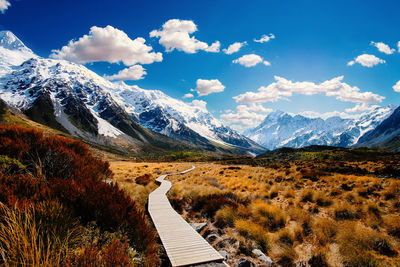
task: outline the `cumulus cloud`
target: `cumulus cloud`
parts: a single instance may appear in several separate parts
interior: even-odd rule
[[[265,66],[271,66],[271,63],[268,61],[264,60],[263,63]]]
[[[152,52],[152,47],[145,44],[145,39],[139,37],[133,40],[129,38],[127,34],[122,31],[111,26],[107,26],[104,28],[93,26],[90,30],[89,34],[83,36],[76,41],[71,40],[67,45],[58,50],[53,50],[50,57],[58,59],[64,59],[79,63],[97,62],[102,61],[113,63],[123,62],[125,65],[130,66],[137,64],[149,64],[162,61],[162,54],[160,53]]]
[[[237,63],[242,65],[246,67],[252,67],[262,62],[264,65],[269,66],[271,65],[270,62],[266,61],[264,61],[262,57],[258,55],[254,54],[246,54],[248,55],[244,55],[241,57],[232,61],[233,63]]]
[[[266,35],[262,35],[260,39],[254,39],[254,42],[263,43],[268,42],[272,39],[275,39],[275,35],[271,33],[272,34]]]
[[[338,100],[347,102],[362,103],[378,103],[383,101],[384,97],[370,92],[360,92],[359,88],[350,86],[342,81],[344,77],[340,76],[323,82],[319,84],[311,82],[294,82],[278,76],[274,76],[276,81],[267,86],[262,86],[255,92],[249,92],[233,97],[238,103],[252,104],[256,103],[273,102],[292,96],[294,93],[306,95],[322,94],[323,93],[327,96],[334,96]]]
[[[398,52],[400,52],[400,40],[397,45],[398,47]]]
[[[10,2],[7,0],[0,0],[0,12],[4,14],[6,10],[7,10],[9,6],[11,6]]]
[[[140,65],[135,65],[128,68],[126,68],[120,71],[116,74],[109,76],[105,76],[106,79],[111,80],[139,80],[144,78],[144,77],[147,73],[144,68]]]
[[[389,54],[393,54],[395,51],[395,49],[391,49],[388,45],[382,42],[377,42],[377,43],[372,41],[371,44],[372,45],[376,47],[379,51],[389,55]]]
[[[170,19],[162,25],[162,29],[158,30],[154,30],[150,32],[150,37],[156,37],[160,38],[159,43],[164,46],[167,52],[171,52],[175,49],[188,53],[192,54],[202,50],[210,52],[219,52],[220,43],[217,41],[210,46],[206,43],[198,40],[193,36],[190,35],[197,31],[197,26],[193,21],[189,20]]]
[[[185,98],[192,98],[195,96],[193,94],[189,93],[186,94],[182,97]]]
[[[393,87],[394,91],[399,92],[400,92],[400,81],[398,81]]]
[[[206,104],[207,106],[207,102],[206,102],[202,100],[193,100],[190,104],[193,106],[198,108],[204,111],[207,111]]]
[[[195,91],[197,92],[199,96],[203,96],[208,95],[212,93],[215,93],[224,91],[225,87],[218,79],[207,80],[203,79],[198,79],[196,83],[196,85],[197,85],[195,89],[191,89],[191,91]]]
[[[314,111],[303,111],[298,114],[309,118],[319,118],[326,119],[332,117],[337,117],[335,116],[345,119],[357,118],[360,116],[356,114],[349,114],[345,112],[335,111],[328,112],[322,113]]]
[[[249,127],[253,127],[257,125],[263,121],[267,113],[274,111],[272,109],[266,108],[261,105],[257,104],[249,105],[238,105],[236,108],[236,112],[228,109],[225,113],[220,116],[227,124],[234,127],[238,129],[248,128]]]
[[[352,66],[356,63],[360,63],[359,64],[365,67],[372,67],[376,65],[381,63],[385,63],[386,61],[379,58],[373,55],[368,54],[364,54],[360,55],[353,60],[347,63],[348,66]]]
[[[356,104],[353,108],[349,108],[345,109],[346,112],[351,113],[357,113],[371,110],[375,108],[376,106],[377,105],[373,105],[371,106],[366,103],[358,103],[360,104]]]
[[[212,44],[212,45],[205,49],[205,51],[209,52],[213,52],[216,53],[220,52],[220,43],[221,42],[217,41]]]
[[[223,51],[224,53],[229,55],[237,52],[245,45],[248,43],[246,42],[236,42],[232,44],[226,49],[223,49]]]

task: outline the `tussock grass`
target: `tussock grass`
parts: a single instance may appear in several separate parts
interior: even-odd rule
[[[381,233],[379,233],[370,228],[364,226],[358,222],[348,222],[341,225],[338,235],[338,241],[341,253],[344,257],[347,266],[396,266],[398,252],[395,248],[392,241],[388,237]]]
[[[372,173],[379,168],[383,168],[385,163],[369,162],[321,162],[293,162],[269,163],[259,166],[237,165],[224,165],[216,163],[194,163],[196,169],[184,175],[167,177],[174,183],[168,196],[174,207],[190,221],[202,221],[206,218],[215,231],[219,233],[226,244],[224,249],[232,249],[228,263],[234,266],[238,264],[237,260],[244,256],[254,257],[251,249],[258,248],[282,266],[292,266],[296,264],[303,266],[354,266],[363,263],[379,266],[392,266],[396,261],[400,263],[400,257],[397,253],[391,256],[383,254],[388,247],[394,251],[398,251],[400,239],[399,235],[400,201],[400,187],[398,181],[368,176],[366,172]],[[145,186],[122,181],[127,178],[134,179],[149,172],[155,179],[157,171],[175,171],[189,168],[192,164],[182,163],[111,163],[111,168],[118,166],[115,176],[127,188],[136,188],[132,193],[144,198],[156,185],[150,182]],[[362,229],[369,229],[360,235],[361,230],[356,229],[358,238],[353,242],[369,244],[365,249],[360,249],[355,244],[351,245],[350,237],[344,234],[351,224],[359,224]],[[371,261],[356,260],[349,254],[344,253],[344,249],[354,249],[372,259]],[[378,238],[377,244],[365,241]],[[124,165],[133,167],[129,174]],[[227,198],[227,193],[232,193],[236,198]],[[197,207],[199,201],[204,203]],[[380,264],[377,259],[383,260]]]
[[[269,245],[268,237],[267,235],[267,231],[260,225],[249,220],[241,219],[237,219],[239,220],[236,220],[234,225],[238,232],[244,237],[248,237],[256,241],[257,245],[263,250],[267,250]]]
[[[0,211],[2,219],[0,222],[0,243],[1,257],[5,266],[60,266],[71,251],[78,244],[80,229],[77,225],[65,225],[71,220],[65,213],[67,211],[63,209],[61,205],[52,203],[52,204],[44,204],[36,210],[35,208],[13,209],[9,208],[4,205],[0,205]],[[47,213],[48,217],[44,217],[43,211]]]

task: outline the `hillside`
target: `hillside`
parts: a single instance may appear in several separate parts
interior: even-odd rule
[[[172,98],[159,91],[141,89],[136,86],[129,86],[123,83],[113,83],[89,70],[85,66],[66,61],[38,57],[14,35],[8,31],[1,31],[0,52],[3,61],[0,73],[0,97],[11,106],[21,111],[31,119],[35,121],[84,140],[102,145],[118,146],[122,143],[124,148],[138,154],[157,154],[167,151],[185,150],[204,151],[220,154],[229,153],[238,154],[245,154],[249,152],[261,153],[264,149],[249,139],[224,126],[209,113],[205,108],[194,103],[186,103]]]

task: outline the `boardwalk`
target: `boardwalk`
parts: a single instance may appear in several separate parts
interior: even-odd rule
[[[171,182],[164,180],[168,175],[162,175],[155,180],[161,184],[159,188],[158,188],[149,195],[149,212],[152,219],[157,230],[163,245],[170,260],[172,266],[184,266],[215,261],[222,262],[223,257],[199,234],[174,210],[167,199],[166,194],[172,186]],[[195,168],[194,165],[192,168],[176,175],[183,174]]]

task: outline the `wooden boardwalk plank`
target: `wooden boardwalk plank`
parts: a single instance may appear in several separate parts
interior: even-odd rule
[[[163,180],[169,175],[162,175],[155,180],[161,184],[161,185],[149,195],[149,203],[148,207],[150,215],[156,228],[171,263],[174,267],[191,265],[215,261],[222,262],[223,258],[209,243],[186,222],[172,207],[166,195],[173,184],[169,181]],[[191,166],[193,167],[180,173],[176,173],[176,175],[187,173],[195,168],[195,166]]]

